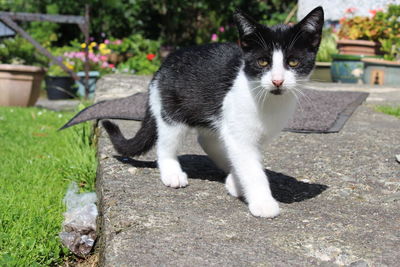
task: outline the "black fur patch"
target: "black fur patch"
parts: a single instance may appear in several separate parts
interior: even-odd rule
[[[272,63],[272,54],[275,49],[281,49],[285,60],[284,64],[285,68],[294,70],[298,77],[305,77],[312,71],[321,36],[323,21],[323,8],[318,7],[299,23],[293,26],[281,25],[269,27],[256,23],[248,16],[239,11],[234,15],[238,28],[241,46],[233,43],[222,43],[210,44],[182,49],[170,55],[165,61],[155,76],[160,93],[162,105],[162,116],[166,122],[179,122],[194,127],[203,127],[212,128],[216,120],[220,117],[221,109],[225,95],[230,90],[244,61],[244,71],[248,77],[259,78],[268,68],[262,68],[258,66],[257,61],[262,58]],[[297,60],[301,63],[293,68],[288,65],[289,60]]]
[[[214,119],[219,116],[223,99],[233,84],[242,63],[242,52],[238,45],[227,43],[219,43],[181,49],[167,58],[154,78],[158,81],[162,104],[162,115],[166,121],[174,121],[184,123],[190,126],[210,127]]]

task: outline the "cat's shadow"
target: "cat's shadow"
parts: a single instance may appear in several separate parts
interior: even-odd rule
[[[298,202],[313,198],[320,194],[328,188],[328,186],[320,184],[302,182],[297,180],[293,177],[265,169],[269,179],[273,196],[278,201],[284,203],[289,203]],[[189,178],[213,181],[224,183],[226,176],[226,174],[215,166],[213,162],[206,156],[202,155],[183,155],[178,157],[183,169],[187,174]],[[157,164],[156,161],[143,161],[119,156],[115,156],[116,159],[123,163],[139,168],[156,168]]]

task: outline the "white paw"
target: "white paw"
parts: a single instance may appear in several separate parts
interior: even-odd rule
[[[230,195],[234,196],[235,197],[239,197],[243,196],[240,186],[235,182],[233,176],[232,178],[232,174],[229,174],[226,179],[225,183],[225,187]]]
[[[173,173],[161,175],[161,179],[164,184],[169,187],[176,188],[186,187],[188,184],[187,174],[184,172],[179,172],[177,173]]]
[[[259,217],[264,217],[271,218],[275,217],[279,215],[280,211],[278,203],[275,199],[272,198],[268,200],[260,202],[260,201],[249,203],[249,209],[252,215]]]

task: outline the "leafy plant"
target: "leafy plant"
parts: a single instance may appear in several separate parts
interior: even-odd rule
[[[18,36],[14,38],[7,38],[3,40],[0,44],[0,63],[7,64],[35,65],[40,66],[46,66],[49,60],[38,52],[33,45],[23,38]]]
[[[387,60],[400,60],[400,5],[389,5],[387,12],[378,12],[375,17],[380,20],[386,23],[387,27],[384,31],[385,33],[385,37],[379,39],[382,46],[381,49],[384,53],[384,58]]]
[[[337,46],[336,48],[337,37],[332,31],[331,29],[324,29],[321,42],[316,59],[316,61],[321,62],[331,62],[332,60],[332,55],[338,53]]]
[[[233,25],[232,15],[237,7],[253,16],[258,20],[269,25],[284,22],[289,12],[295,5],[297,1],[293,0],[271,0],[267,1],[255,0],[196,0],[192,1],[180,0],[143,0],[111,1],[87,0],[83,3],[91,5],[91,35],[97,40],[103,40],[111,36],[120,39],[135,33],[139,33],[146,38],[160,40],[163,45],[182,46],[209,42],[213,34],[217,34],[220,41],[236,41],[237,37],[236,29]],[[82,1],[66,0],[15,0],[13,1],[3,1],[2,11],[67,14],[72,15],[83,15],[84,11]],[[67,45],[71,40],[78,39],[82,41],[83,37],[77,26],[65,24],[54,24],[50,28],[50,23],[43,22],[33,23],[23,23],[28,29],[32,29],[31,33],[37,33],[40,42],[49,42],[60,46]],[[225,28],[224,33],[219,32],[220,26]]]
[[[109,44],[106,46],[109,47],[111,55],[118,54],[121,62],[117,65],[117,72],[130,72],[138,74],[152,74],[160,67],[161,61],[159,54],[158,56],[161,43],[160,41],[152,40],[144,38],[141,34],[134,34],[120,40],[120,39],[109,38],[111,39],[104,42]]]
[[[75,72],[84,71],[85,55],[84,48],[86,44],[81,44],[77,41],[73,41],[70,46],[56,47],[51,50],[53,55],[57,57],[59,61],[64,63],[68,68]],[[108,54],[110,50],[105,47],[107,46],[103,43],[99,44],[92,42],[89,46],[89,51],[88,55],[89,63],[89,71],[98,71],[102,74],[104,74],[112,72],[115,66],[113,64],[109,64],[107,60],[106,51]],[[53,63],[50,63],[49,70],[49,75],[54,76],[68,76],[68,74],[64,72],[62,68],[57,65]]]
[[[371,16],[369,17],[361,16],[349,17],[345,17],[340,20],[341,28],[338,34],[340,38],[355,40],[368,40],[378,42],[381,44],[381,51],[384,52],[384,59],[393,60],[399,57],[400,49],[400,5],[395,5],[393,4],[388,6],[388,11],[378,10],[370,10]],[[346,13],[352,13],[351,9]]]

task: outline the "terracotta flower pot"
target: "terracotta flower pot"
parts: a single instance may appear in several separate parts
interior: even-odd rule
[[[40,94],[40,87],[45,73],[45,69],[40,67],[32,66],[18,65],[0,64],[0,106],[33,106],[36,102]]]
[[[337,42],[337,46],[340,54],[354,55],[373,56],[381,54],[380,49],[380,44],[376,42],[363,40],[348,40],[342,39]]]

